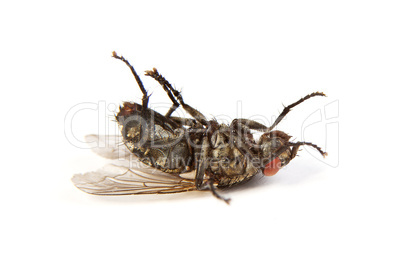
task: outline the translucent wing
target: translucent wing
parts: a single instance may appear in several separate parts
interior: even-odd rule
[[[117,195],[140,194],[153,194],[174,193],[195,190],[195,183],[194,179],[189,179],[183,178],[177,175],[171,175],[166,173],[158,172],[151,174],[134,169],[129,169],[125,167],[110,164],[100,170],[83,174],[77,174],[73,176],[72,180],[76,187],[87,193],[99,195]]]
[[[123,143],[121,136],[115,135],[98,135],[92,134],[94,135],[87,135],[85,138],[86,142],[92,147],[92,151],[101,156],[105,158],[112,159],[128,159],[132,154]]]
[[[107,158],[116,159],[122,159],[123,154],[126,160],[120,160],[108,165],[97,171],[74,175],[72,180],[76,187],[87,193],[99,195],[117,195],[140,194],[152,194],[175,193],[194,190],[196,189],[194,176],[191,174],[187,174],[186,178],[177,175],[166,173],[146,165],[141,162],[127,150],[125,146],[119,142],[118,138],[114,136],[109,137],[105,136],[90,135],[86,137],[89,142],[98,142],[101,146],[93,148],[96,153]]]

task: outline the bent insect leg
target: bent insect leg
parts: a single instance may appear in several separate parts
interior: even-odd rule
[[[136,72],[133,66],[122,56],[118,56],[116,52],[114,50],[112,53],[112,57],[113,57],[122,61],[129,67],[136,80],[139,87],[143,95],[142,100],[142,106],[145,110],[148,106],[148,103],[149,97],[140,78]]]
[[[167,93],[173,104],[172,106],[166,114],[165,117],[170,117],[173,112],[180,106],[178,105],[182,105],[184,110],[190,114],[193,118],[203,125],[208,125],[208,122],[204,115],[200,112],[185,103],[184,102],[180,92],[173,88],[173,86],[160,74],[159,73],[155,67],[153,70],[146,71],[146,75],[151,77],[158,81]]]
[[[230,200],[229,198],[225,198],[218,194],[215,184],[214,186],[214,179],[213,177],[205,179],[205,174],[208,164],[208,157],[210,149],[209,144],[208,137],[204,136],[200,147],[196,148],[195,154],[198,155],[196,162],[196,168],[195,185],[197,190],[205,190],[209,189],[215,197],[224,201],[229,205]]]
[[[238,118],[239,119],[234,119],[231,123],[230,127],[234,130],[241,130],[247,128],[263,132],[268,132],[269,130],[269,128],[263,124],[260,123],[256,121],[248,119]]]
[[[208,182],[209,188],[214,196],[219,199],[224,201],[228,204],[230,204],[231,199],[230,198],[226,198],[222,196],[217,192],[217,188],[215,186],[213,182],[213,179],[210,179]]]
[[[320,147],[310,142],[298,142],[294,143],[292,142],[288,142],[287,145],[292,146],[291,159],[293,159],[296,155],[298,151],[300,146],[305,145],[306,145],[310,146],[314,148],[324,157],[328,155],[328,153],[324,152]]]
[[[175,117],[171,116],[170,119],[174,121],[180,125],[181,126],[187,126],[195,128],[200,128],[203,126],[199,123],[195,120],[195,119],[179,117]]]
[[[172,116],[171,115],[180,105],[179,103],[174,96],[170,88],[173,88],[169,82],[161,75],[158,72],[156,68],[152,68],[154,69],[152,70],[145,71],[145,75],[153,78],[161,84],[161,85],[168,95],[173,104],[165,116],[168,117]]]
[[[292,108],[298,105],[308,99],[315,96],[326,96],[324,93],[320,92],[314,92],[302,98],[296,102],[290,105],[286,106],[278,117],[275,121],[268,129],[268,131],[272,130],[276,125],[278,125],[281,120],[289,113]]]
[[[244,128],[244,126],[250,129],[259,131],[264,132],[268,132],[272,130],[290,111],[293,108],[299,104],[312,97],[317,96],[327,96],[323,93],[319,92],[315,92],[308,95],[302,98],[298,101],[290,105],[285,107],[281,113],[275,121],[270,127],[265,126],[265,125],[253,120],[240,118],[236,119],[233,120],[231,124],[231,128],[235,130],[237,129],[240,130]]]
[[[196,173],[195,178],[195,183],[197,190],[202,190],[203,188],[204,179],[205,171],[208,165],[208,156],[210,152],[209,141],[207,135],[202,138],[201,146],[197,146],[193,149],[195,149]]]

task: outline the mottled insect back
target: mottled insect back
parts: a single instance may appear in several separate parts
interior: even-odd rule
[[[322,93],[315,92],[286,107],[272,125],[268,127],[255,121],[246,119],[234,119],[230,125],[221,124],[215,120],[209,120],[200,112],[184,102],[182,95],[155,69],[145,72],[145,76],[150,76],[160,84],[172,102],[172,106],[164,116],[148,107],[149,96],[133,66],[123,57],[113,52],[113,57],[124,62],[131,70],[143,95],[141,104],[124,102],[115,117],[121,131],[121,137],[91,135],[87,137],[88,142],[94,142],[99,145],[93,150],[103,157],[121,160],[98,171],[75,175],[72,180],[77,187],[88,193],[102,195],[147,194],[175,193],[196,190],[210,190],[214,196],[229,203],[230,199],[222,197],[217,190],[246,182],[260,172],[269,177],[275,174],[295,157],[300,147],[306,145],[313,147],[322,155],[327,155],[318,145],[308,142],[292,142],[290,136],[280,130],[273,130],[293,107],[314,96],[326,96]],[[171,115],[180,106],[188,113],[190,118],[175,117]],[[258,141],[254,140],[251,130],[263,133]]]

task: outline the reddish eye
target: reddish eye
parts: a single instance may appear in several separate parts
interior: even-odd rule
[[[266,165],[263,172],[265,176],[272,176],[276,174],[279,170],[281,167],[281,162],[279,158],[278,157],[276,158],[267,164]]]

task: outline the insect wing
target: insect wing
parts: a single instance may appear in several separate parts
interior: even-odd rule
[[[98,135],[92,134],[85,137],[86,142],[92,147],[92,151],[101,156],[105,158],[112,159],[128,159],[132,154],[127,148],[124,144],[121,136],[115,135]]]
[[[76,187],[87,193],[99,195],[117,195],[140,194],[152,194],[175,193],[195,190],[195,184],[194,179],[183,178],[177,175],[173,175],[161,172],[155,169],[151,172],[148,170],[134,169],[112,164],[110,164],[97,171],[83,174],[77,174],[73,176],[72,180]]]
[[[195,181],[191,175],[183,177],[177,175],[166,173],[144,164],[135,156],[129,151],[121,140],[121,136],[107,135],[89,135],[85,137],[87,142],[93,146],[92,151],[103,157],[114,160],[113,164],[109,164],[97,171],[74,175],[72,180],[76,187],[85,192],[98,195],[118,195],[141,194],[152,194],[175,193],[195,190]]]

